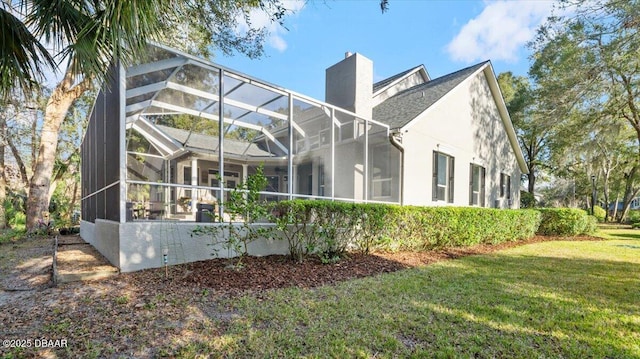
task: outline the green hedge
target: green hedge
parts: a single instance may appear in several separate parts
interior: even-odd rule
[[[280,230],[284,231],[294,258],[302,259],[306,253],[317,252],[338,254],[349,248],[367,252],[372,249],[399,250],[427,250],[436,248],[466,246],[485,243],[493,244],[530,238],[534,236],[540,222],[540,212],[533,210],[506,210],[466,207],[424,207],[371,204],[362,204],[321,201],[296,200],[279,202],[274,206],[275,220]]]
[[[394,239],[391,243],[391,249],[410,250],[426,250],[436,248],[466,246],[478,244],[494,244],[525,239],[533,237],[540,222],[540,214],[534,210],[507,210],[484,208],[462,207],[433,207],[393,206],[391,214],[387,219],[389,225],[384,233]]]
[[[294,200],[275,203],[272,209],[273,220],[289,244],[291,256],[301,261],[306,255],[313,253],[328,261],[351,249],[367,252],[374,249],[418,251],[449,247],[461,247],[479,244],[494,244],[531,238],[537,234],[544,235],[569,236],[593,233],[596,229],[596,218],[579,209],[560,208],[546,209],[498,209],[467,207],[427,207],[348,203],[312,200]]]
[[[590,215],[585,211],[581,209],[571,208],[543,208],[537,209],[541,214],[541,221],[537,234],[544,235],[571,236],[585,234],[591,234],[595,232],[597,228],[596,218]]]

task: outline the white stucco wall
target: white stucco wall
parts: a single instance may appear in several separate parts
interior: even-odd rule
[[[88,243],[93,245],[95,241],[95,224],[87,221],[81,220],[80,223],[80,236]]]
[[[164,266],[163,253],[167,254],[168,264],[172,265],[216,258],[230,258],[238,254],[225,248],[221,244],[213,245],[214,239],[211,235],[201,236],[191,235],[196,226],[214,226],[218,224],[208,224],[188,222],[170,222],[152,221],[120,223],[109,221],[97,220],[95,224],[86,221],[81,224],[81,235],[83,239],[91,244],[122,272],[130,272],[150,268],[156,268]],[[248,251],[250,255],[260,256],[276,254],[285,255],[289,253],[287,241],[276,238],[256,240],[248,245]]]
[[[414,205],[452,205],[448,203],[432,201],[433,150],[443,152],[455,158],[454,181],[454,206],[469,206],[469,168],[471,162],[486,168],[485,183],[485,207],[494,207],[497,199],[501,208],[505,208],[509,205],[500,198],[500,174],[505,173],[511,175],[511,208],[517,208],[519,204],[519,194],[520,172],[515,155],[483,71],[466,80],[450,92],[407,127],[407,132],[403,134],[403,144],[405,148],[405,173],[404,179],[405,204]]]

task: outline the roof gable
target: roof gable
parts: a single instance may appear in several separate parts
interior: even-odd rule
[[[430,107],[465,80],[474,74],[490,62],[487,61],[482,63],[463,69],[402,91],[387,99],[378,105],[373,110],[373,119],[380,122],[387,124],[392,128],[400,128],[405,126],[419,115]]]
[[[209,153],[212,149],[218,150],[218,137],[185,130],[162,125],[154,125],[161,131],[193,152],[198,153]],[[224,143],[224,152],[230,155],[243,156],[254,156],[271,157],[273,154],[260,149],[256,144],[249,141],[245,141],[225,138]]]
[[[407,89],[430,81],[429,75],[423,65],[420,65],[405,71],[373,84],[372,105],[374,107],[383,102],[394,95]]]
[[[421,69],[424,69],[424,65],[419,65],[407,70],[392,76],[380,81],[373,84],[373,91],[374,97],[376,93],[383,91],[386,88],[401,80],[403,78]],[[427,77],[427,80],[429,80],[428,74],[425,69],[425,73]]]
[[[389,125],[391,129],[405,129],[417,118],[463,82],[481,71],[485,72],[485,77],[491,90],[491,94],[496,104],[509,141],[514,152],[521,171],[524,175],[529,172],[521,149],[518,143],[516,134],[490,61],[480,63],[405,90],[400,92],[373,108],[373,119],[382,123]]]

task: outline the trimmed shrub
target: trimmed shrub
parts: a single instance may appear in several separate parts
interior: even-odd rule
[[[466,246],[481,244],[496,244],[509,241],[515,241],[533,237],[540,222],[540,214],[534,210],[506,210],[485,208],[463,207],[432,207],[394,206],[389,221],[386,233],[392,239],[385,249],[394,250],[427,250],[436,248]]]
[[[288,242],[290,254],[293,259],[300,261],[310,254],[317,254],[325,262],[331,262],[342,256],[349,249],[355,249],[366,253],[380,241],[385,224],[385,216],[388,211],[388,206],[376,204],[367,205],[350,203],[310,200],[293,200],[274,203],[272,208],[273,220],[276,224],[276,228],[281,231],[284,238]]]
[[[317,253],[323,258],[342,254],[346,249],[355,249],[366,253],[373,249],[396,250],[425,250],[447,247],[468,246],[478,244],[493,244],[530,238],[534,236],[540,222],[540,212],[533,210],[506,210],[466,207],[424,207],[372,204],[361,204],[321,201],[295,200],[278,202],[275,206],[276,222],[288,241],[292,256],[299,260],[309,253]]]
[[[572,236],[577,235],[594,233],[597,228],[596,218],[590,215],[585,211],[581,209],[571,208],[544,208],[538,210],[541,214],[541,222],[539,227],[537,233],[541,235]]]
[[[597,220],[599,222],[604,222],[606,215],[606,210],[599,206],[594,206],[594,216]]]
[[[626,222],[631,224],[640,223],[640,210],[635,209],[633,210],[629,210],[628,213],[626,220]]]
[[[284,238],[288,243],[289,253],[292,259],[298,261],[302,261],[310,253],[314,252],[314,240],[312,236],[315,231],[313,227],[312,214],[310,206],[306,205],[307,201],[299,200],[277,202],[272,204],[271,212],[272,218],[276,225],[276,229],[279,230]]]

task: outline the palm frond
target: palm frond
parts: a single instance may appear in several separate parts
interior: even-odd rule
[[[58,50],[57,55],[59,60],[67,59],[72,73],[99,80],[105,77],[110,65],[119,60],[128,65],[137,55],[145,50],[149,39],[153,39],[160,29],[160,21],[172,13],[172,0],[32,0],[32,6],[26,22],[35,29],[35,35],[41,37],[46,41],[55,45]]]
[[[131,0],[127,1],[115,0],[102,1],[103,7],[95,10],[93,21],[87,24],[79,34],[74,49],[78,65],[82,67],[82,62],[91,64],[92,55],[88,48],[95,52],[92,66],[106,70],[114,61],[119,60],[126,66],[147,50],[147,41],[155,38],[161,27],[162,20],[172,12],[171,0]],[[91,69],[84,69],[83,73],[96,72]]]
[[[56,63],[49,52],[29,30],[26,25],[15,16],[3,8],[0,8],[0,98],[5,99],[16,88],[28,94],[38,87],[38,82],[42,80],[45,69],[56,69]]]

